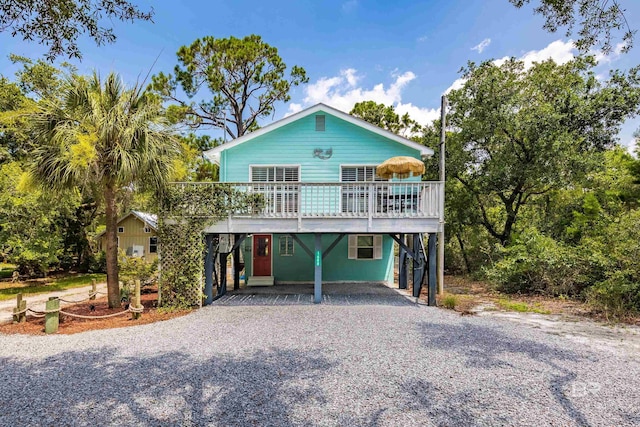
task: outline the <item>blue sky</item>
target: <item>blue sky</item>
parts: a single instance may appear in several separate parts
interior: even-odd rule
[[[576,52],[564,33],[550,34],[542,30],[543,18],[533,15],[531,6],[517,10],[506,0],[480,0],[382,1],[360,0],[211,1],[185,1],[155,2],[147,0],[133,0],[143,8],[154,7],[154,23],[114,23],[118,40],[112,45],[98,47],[89,39],[83,38],[80,43],[84,57],[82,62],[73,61],[82,73],[96,69],[102,72],[117,71],[130,83],[145,76],[155,60],[154,72],[172,70],[176,63],[175,53],[179,47],[207,34],[215,37],[244,36],[253,33],[261,35],[265,41],[276,47],[287,64],[304,66],[310,78],[309,85],[295,88],[289,105],[278,105],[274,119],[318,102],[325,102],[348,112],[355,102],[368,99],[395,105],[399,112],[408,112],[419,121],[426,122],[437,116],[440,97],[459,77],[458,71],[468,60],[479,61],[513,56],[530,61],[541,60],[551,57],[559,61],[568,61]],[[46,51],[41,45],[23,42],[3,32],[0,36],[0,73],[9,76],[17,69],[6,59],[10,52],[36,58]],[[605,76],[611,68],[627,69],[640,63],[640,39],[635,49],[624,55],[612,54],[601,63],[596,72]],[[640,22],[640,1],[621,0],[629,23]],[[619,140],[625,145],[632,145],[633,133],[640,126],[640,119],[636,118],[624,124]]]

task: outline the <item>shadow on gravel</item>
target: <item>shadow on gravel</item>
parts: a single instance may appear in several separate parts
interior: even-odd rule
[[[568,362],[578,364],[592,359],[580,354],[551,346],[521,337],[515,337],[502,333],[499,328],[491,328],[470,323],[450,324],[424,322],[418,325],[426,347],[457,353],[465,358],[469,367],[476,369],[512,369],[515,376],[522,367],[522,361],[518,360],[519,366],[514,366],[508,359],[514,356],[525,356],[533,362],[543,363],[549,367],[551,376],[546,386],[566,415],[583,427],[590,425],[583,413],[574,404],[571,391],[578,375],[572,370],[560,365],[558,362]],[[504,384],[507,392],[523,401],[530,400],[540,404],[536,390],[523,390],[522,385],[517,382]],[[540,375],[541,380],[546,377]],[[491,420],[499,423],[500,420]]]
[[[477,414],[485,414],[489,413],[486,409],[487,405],[483,405],[471,391],[456,393],[447,392],[436,385],[423,379],[414,378],[408,381],[402,387],[407,395],[404,405],[410,410],[425,410],[431,415],[430,420],[435,426],[453,426],[462,427],[479,425]],[[495,417],[491,420],[493,425],[506,425],[513,424],[513,420],[506,417]]]
[[[292,419],[292,408],[299,404],[322,405],[325,401],[322,391],[314,385],[330,365],[327,361],[308,352],[277,350],[236,358],[195,359],[177,352],[144,358],[128,358],[114,357],[114,349],[104,348],[94,352],[67,352],[34,364],[16,361],[9,358],[0,358],[0,399],[3,409],[0,413],[0,425],[198,425],[209,424],[225,426],[274,425],[282,426],[313,425],[310,420]]]

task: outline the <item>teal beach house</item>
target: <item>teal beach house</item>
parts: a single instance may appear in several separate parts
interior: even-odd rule
[[[315,302],[321,302],[322,283],[341,282],[392,282],[394,278],[394,255],[396,246],[402,258],[408,256],[428,270],[428,262],[436,257],[427,248],[442,226],[444,193],[442,183],[421,181],[419,177],[387,180],[376,176],[376,166],[391,157],[406,156],[421,160],[434,154],[433,150],[328,106],[318,104],[205,152],[205,156],[220,166],[220,181],[230,185],[237,190],[261,194],[266,205],[258,212],[232,214],[206,229],[207,246],[213,251],[214,244],[221,258],[220,268],[214,269],[212,256],[207,258],[205,266],[205,299],[209,301],[226,291],[226,268],[226,257],[232,255],[238,271],[244,265],[247,286],[265,286],[282,284],[314,283]],[[407,272],[400,271],[401,288]],[[429,237],[429,244],[423,244],[426,233]],[[238,287],[238,273],[233,287]]]

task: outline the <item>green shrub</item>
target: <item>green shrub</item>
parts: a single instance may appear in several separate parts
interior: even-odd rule
[[[97,273],[106,273],[106,255],[105,251],[100,251],[94,256],[87,259],[88,266],[87,267],[87,271]]]
[[[640,313],[640,211],[635,210],[620,216],[618,221],[612,222],[607,228],[601,244],[602,257],[608,259],[607,268],[604,272],[604,279],[595,284],[587,293],[588,300],[597,308],[607,313],[619,316],[629,312]]]
[[[454,310],[458,303],[457,297],[454,295],[448,294],[443,297],[442,301],[442,305],[444,308]]]
[[[485,273],[490,282],[495,285],[499,291],[507,293],[536,293],[554,295],[579,295],[587,285],[589,280],[585,278],[585,268],[584,261],[574,248],[565,245],[543,235],[533,228],[515,236],[513,243],[502,251],[502,258],[487,269]]]
[[[588,301],[599,310],[614,317],[618,317],[633,313],[640,313],[640,283],[636,282],[631,282],[620,274],[613,274],[612,277],[603,282],[597,284],[590,288],[587,294]]]
[[[138,257],[130,257],[125,255],[124,251],[120,250],[118,258],[119,274],[120,279],[124,282],[131,282],[136,280],[140,280],[143,286],[153,283],[157,278],[158,263],[157,259],[152,262],[148,262],[144,258]]]

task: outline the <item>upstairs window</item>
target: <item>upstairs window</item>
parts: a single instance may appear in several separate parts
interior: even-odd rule
[[[266,167],[262,166],[251,166],[251,182],[299,182],[299,166],[270,166]]]
[[[383,181],[388,181],[385,179],[381,178],[376,175],[375,171],[376,167],[374,166],[342,166],[341,171],[341,182],[360,182]]]
[[[325,115],[316,115],[315,118],[315,130],[318,131],[325,131]]]
[[[124,227],[120,226],[118,228],[118,233],[124,233]]]

